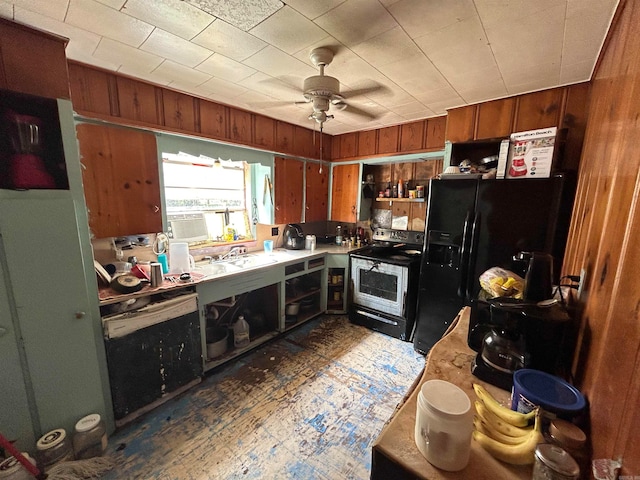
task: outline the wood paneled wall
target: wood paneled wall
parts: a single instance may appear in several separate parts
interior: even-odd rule
[[[446,116],[440,116],[398,125],[372,130],[361,131],[333,136],[331,160],[352,160],[362,158],[368,158],[442,150],[444,149],[445,138]]]
[[[591,438],[594,458],[622,458],[624,475],[640,475],[640,443],[637,439],[640,428],[640,285],[640,157],[640,51],[640,1],[621,0],[620,4],[592,82],[591,102],[581,162],[576,203],[563,271],[567,274],[579,274],[582,268],[586,270],[586,287],[579,304],[582,311],[579,336],[579,349],[574,366],[577,386],[586,394],[590,403]]]
[[[186,94],[73,61],[69,61],[69,77],[72,102],[76,111],[81,115],[116,123],[197,136],[294,156],[307,158],[328,159],[331,151],[332,137],[324,133],[320,143],[319,132],[243,110]]]

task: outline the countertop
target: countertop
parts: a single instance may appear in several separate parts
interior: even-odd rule
[[[332,244],[319,244],[314,251],[305,249],[301,250],[290,250],[282,248],[277,248],[270,254],[260,251],[249,252],[249,256],[264,260],[268,259],[268,263],[260,263],[256,265],[244,267],[238,270],[212,275],[204,275],[195,270],[191,274],[191,280],[187,282],[181,282],[177,280],[178,275],[165,275],[165,279],[161,285],[153,288],[146,285],[139,291],[132,294],[121,294],[107,286],[99,284],[98,290],[100,305],[106,305],[123,301],[128,299],[140,297],[172,290],[182,289],[204,282],[221,281],[235,275],[240,275],[253,270],[272,268],[276,266],[284,266],[294,263],[328,255],[345,255],[358,249],[357,247],[340,246]],[[169,281],[173,277],[175,281]]]
[[[414,440],[414,431],[417,402],[417,396],[423,383],[431,379],[440,379],[448,381],[460,387],[469,397],[473,403],[476,398],[472,385],[475,382],[483,385],[500,402],[507,406],[510,393],[488,384],[471,375],[471,363],[476,354],[467,344],[470,309],[466,307],[461,310],[456,320],[448,332],[429,352],[423,372],[392,417],[387,423],[373,445],[371,480],[396,479],[418,479],[431,480],[450,479],[497,480],[530,479],[532,474],[532,466],[514,466],[503,463],[495,459],[473,440],[472,442],[470,459],[466,468],[457,472],[448,472],[432,466],[419,451]]]

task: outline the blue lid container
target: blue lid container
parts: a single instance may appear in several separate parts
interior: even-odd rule
[[[560,417],[570,418],[580,413],[586,406],[585,397],[576,388],[560,378],[541,371],[530,369],[521,369],[514,372],[511,405],[512,410],[523,412],[528,412],[539,406],[543,409]]]

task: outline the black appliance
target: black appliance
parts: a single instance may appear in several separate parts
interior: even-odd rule
[[[283,237],[284,247],[287,249],[291,249],[295,250],[304,249],[305,245],[305,240],[302,228],[299,224],[288,224],[284,229],[283,233]]]
[[[472,365],[472,373],[479,378],[506,390],[511,390],[514,371],[520,368],[531,368],[559,376],[564,376],[568,373],[572,357],[574,340],[573,324],[570,315],[560,303],[553,301],[532,302],[495,298],[486,300],[479,300],[473,304],[467,341],[469,346],[478,353]]]
[[[420,262],[425,235],[421,232],[380,229],[374,229],[372,236],[373,244],[350,252],[350,297],[349,317],[352,322],[405,341],[410,341],[415,319],[415,309],[417,296]]]
[[[551,254],[558,267],[553,270],[558,273],[564,254],[574,194],[574,183],[561,173],[548,178],[507,180],[457,179],[430,180],[424,250],[421,267],[414,344],[416,351],[426,354],[441,337],[462,307],[476,303],[480,291],[479,276],[488,269],[495,266],[511,269],[514,255],[522,251]]]

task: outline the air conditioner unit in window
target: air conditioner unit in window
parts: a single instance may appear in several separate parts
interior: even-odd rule
[[[184,214],[172,214],[167,216],[168,224],[168,236],[171,240],[176,241],[192,242],[208,240],[208,231],[206,221],[203,213],[186,213]]]

